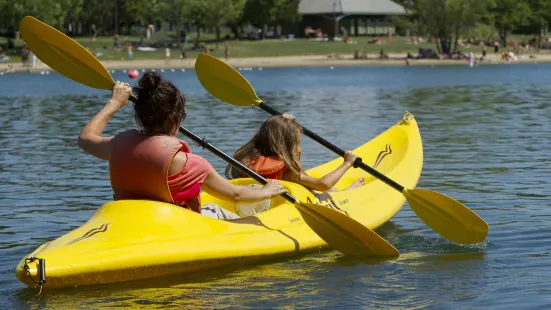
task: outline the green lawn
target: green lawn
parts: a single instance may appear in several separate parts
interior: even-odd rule
[[[381,45],[367,44],[371,37],[355,37],[356,44],[348,44],[341,42],[321,42],[303,39],[297,39],[288,41],[282,40],[242,41],[226,41],[231,50],[231,57],[259,57],[305,55],[320,55],[337,54],[352,55],[356,49],[361,53],[366,50],[369,55],[378,54],[381,48],[387,53],[396,53],[405,54],[409,52],[415,55],[419,48],[430,48],[435,49],[435,44],[411,45],[407,37],[394,37],[391,43]],[[113,37],[98,37],[95,42],[90,38],[76,38],[78,42],[89,49],[93,54],[102,53],[97,57],[101,60],[126,60],[127,54],[124,48],[119,51],[113,50]],[[135,47],[141,38],[134,36],[130,37],[121,35],[120,40],[122,45],[132,42],[134,46],[134,59],[164,59],[164,47],[160,48],[154,52],[145,52],[137,51]],[[212,54],[221,58],[224,54],[224,43],[220,43],[216,49],[216,43],[208,43]],[[163,38],[170,37],[165,33],[157,33],[154,38],[144,41],[145,45],[151,45]],[[461,52],[471,52],[480,53],[480,47],[461,48]],[[178,59],[180,54],[180,48],[173,48],[171,52],[171,58]],[[9,52],[10,61],[17,62],[21,61],[19,56],[13,54],[16,52]],[[187,51],[188,58],[195,58],[200,51]],[[18,49],[22,46],[23,40],[18,40],[14,43]],[[212,35],[201,35],[201,39],[211,39]],[[0,44],[4,44],[6,39],[0,37]],[[186,46],[190,47],[194,44],[188,40]],[[488,53],[494,52],[491,48],[487,48]]]

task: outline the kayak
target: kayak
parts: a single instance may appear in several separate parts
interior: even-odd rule
[[[124,200],[108,202],[99,208],[86,223],[70,232],[42,245],[21,260],[16,268],[16,277],[29,287],[40,283],[44,289],[112,283],[191,273],[226,266],[247,264],[273,258],[288,257],[329,247],[306,223],[295,206],[281,197],[255,203],[237,204],[219,199],[202,191],[201,200],[202,204],[213,203],[244,217],[233,220],[220,220],[211,218],[171,204],[144,200]],[[342,191],[318,193],[310,191],[298,184],[281,181],[291,194],[301,201],[321,204],[340,211],[372,229],[376,229],[392,218],[403,206],[405,198],[402,194],[361,169],[350,169],[334,187]],[[407,188],[415,188],[421,174],[423,162],[422,142],[414,115],[406,112],[400,121],[373,139],[353,150],[364,162]],[[342,158],[336,158],[319,166],[307,170],[308,174],[319,177],[333,170],[342,163]],[[252,178],[230,180],[235,184],[246,185],[257,184]],[[365,184],[351,189],[345,189],[362,176]]]

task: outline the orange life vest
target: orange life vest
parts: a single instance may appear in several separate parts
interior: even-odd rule
[[[114,190],[114,200],[129,199],[142,199],[159,201],[178,204],[185,204],[193,200],[192,208],[199,213],[200,203],[198,199],[201,185],[211,168],[210,164],[202,158],[192,154],[188,145],[183,141],[175,137],[160,135],[153,136],[144,134],[136,130],[129,130],[115,136],[109,164],[111,185]],[[183,170],[172,176],[169,184],[168,170],[173,157],[181,150],[189,157]],[[173,197],[174,189],[185,192],[184,199],[180,198],[177,202]]]
[[[268,179],[273,179],[280,180],[286,170],[286,167],[283,161],[279,160],[278,156],[270,156],[266,157],[266,156],[261,155],[255,160],[249,160],[246,165],[252,170],[256,172],[262,176]]]

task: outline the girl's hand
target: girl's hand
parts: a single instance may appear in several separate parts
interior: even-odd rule
[[[115,104],[117,108],[120,108],[128,104],[130,96],[132,95],[132,89],[129,85],[128,83],[123,83],[119,81],[117,81],[114,87],[112,92],[112,96],[110,100],[110,103]]]
[[[350,166],[353,166],[354,162],[355,161],[357,157],[356,155],[351,152],[353,151],[346,151],[344,155],[344,163]]]

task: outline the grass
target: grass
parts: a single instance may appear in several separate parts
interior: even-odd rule
[[[273,39],[257,41],[238,41],[230,40],[226,42],[230,48],[231,58],[244,57],[261,57],[340,54],[352,55],[356,49],[361,53],[365,50],[371,57],[383,48],[385,53],[394,53],[405,54],[409,52],[415,55],[419,48],[436,48],[434,43],[415,45],[409,43],[409,39],[405,37],[393,37],[392,42],[380,45],[372,44],[366,44],[371,37],[355,37],[356,44],[348,44],[337,41],[320,42],[305,39],[285,40],[279,40]],[[88,37],[80,37],[75,40],[87,48],[101,60],[127,60],[127,53],[125,47],[117,51],[113,49],[113,37],[99,37],[94,41]],[[164,59],[166,48],[162,47],[153,52],[144,52],[136,50],[140,38],[136,36],[128,36],[120,35],[120,42],[122,47],[131,42],[134,46],[133,53],[135,59]],[[220,42],[217,48],[215,43],[208,43],[212,55],[219,57],[224,56],[224,42]],[[169,38],[169,33],[156,33],[153,39],[143,40],[146,46],[152,45],[162,39]],[[480,46],[461,48],[461,52],[468,52],[481,53]],[[20,62],[21,58],[13,51],[9,51],[10,62]],[[180,48],[171,48],[171,59],[179,59],[180,53]],[[197,51],[186,51],[188,58],[194,59],[202,49]],[[22,40],[13,41],[19,51],[23,44]],[[201,39],[212,39],[213,35],[201,35]],[[189,39],[185,47],[190,47],[194,44]],[[5,44],[6,38],[0,38],[0,44]],[[490,54],[494,51],[490,48],[486,48]]]

